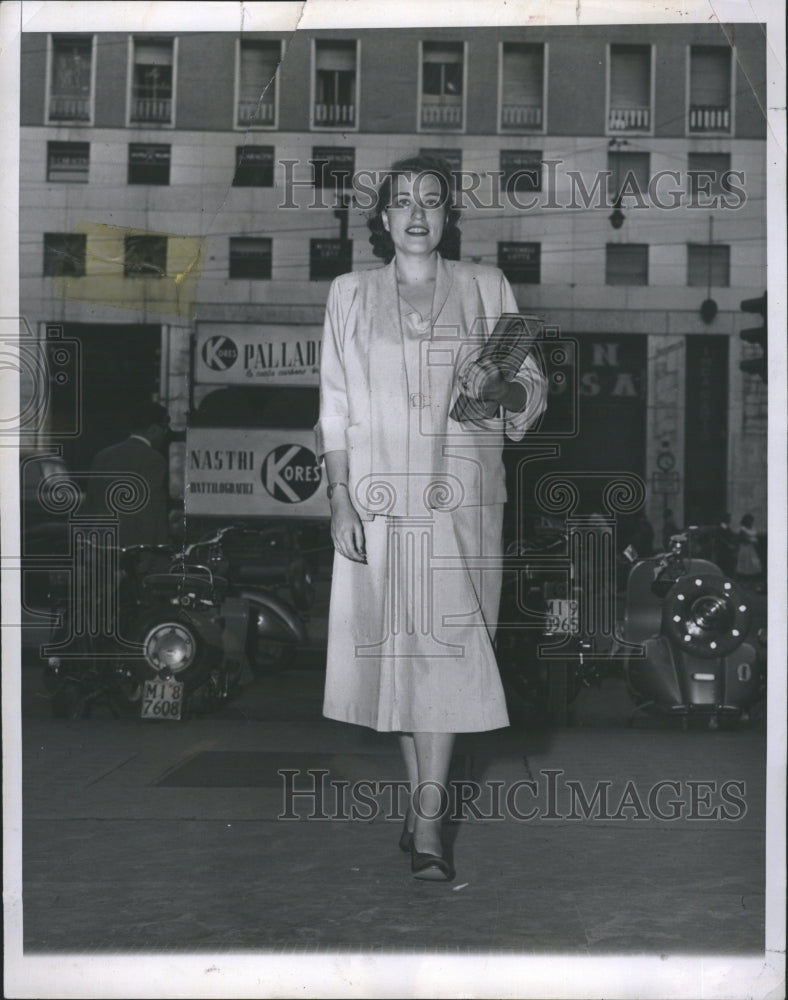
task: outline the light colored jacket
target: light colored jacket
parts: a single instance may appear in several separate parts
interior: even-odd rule
[[[477,427],[456,422],[448,415],[459,392],[455,376],[458,366],[481,348],[502,312],[519,312],[510,286],[500,269],[439,258],[434,293],[432,331],[414,346],[404,346],[395,264],[342,275],[332,282],[327,301],[321,358],[319,421],[315,428],[317,457],[334,450],[348,451],[350,498],[362,519],[381,514],[412,516],[431,514],[431,509],[505,502],[506,492],[502,452],[504,431],[514,441],[520,440],[546,407],[547,381],[536,363],[528,356],[515,377],[527,390],[527,404],[521,413],[504,412]],[[406,361],[405,350],[419,350],[417,367]]]

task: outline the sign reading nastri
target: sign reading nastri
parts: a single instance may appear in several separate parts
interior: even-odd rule
[[[195,379],[196,383],[260,385],[318,385],[319,369],[322,338],[322,330],[320,326],[263,325],[224,323],[198,323],[195,359]]]
[[[314,434],[308,430],[189,428],[186,435],[186,470],[185,505],[187,514],[232,517],[269,516],[288,516],[327,517],[330,513],[325,491],[321,489],[322,471],[314,452]]]

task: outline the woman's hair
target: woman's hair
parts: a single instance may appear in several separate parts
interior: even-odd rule
[[[749,529],[754,523],[754,518],[752,514],[748,513],[741,518],[741,524]]]
[[[391,204],[394,177],[404,174],[430,174],[436,176],[441,186],[442,203],[447,207],[443,236],[436,250],[446,259],[459,259],[460,243],[460,232],[457,224],[460,217],[460,211],[456,204],[456,181],[449,165],[445,160],[425,155],[417,155],[396,161],[385,174],[377,192],[376,202],[367,223],[371,234],[369,239],[375,255],[388,263],[395,256],[395,248],[390,235],[383,225],[382,214]]]

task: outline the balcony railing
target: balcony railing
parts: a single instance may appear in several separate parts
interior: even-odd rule
[[[52,95],[50,99],[49,116],[51,120],[89,120],[90,114],[90,98],[81,96],[76,97]]]
[[[613,108],[609,109],[608,126],[610,131],[622,132],[646,130],[650,128],[650,108],[637,107],[635,108]]]
[[[462,127],[463,110],[461,104],[453,105],[446,105],[423,103],[421,107],[421,127],[456,129]]]
[[[504,104],[502,108],[501,123],[502,128],[513,128],[517,129],[530,128],[539,128],[542,124],[542,110],[541,105]]]
[[[707,106],[699,106],[695,105],[690,107],[689,116],[690,132],[726,131],[730,130],[730,111],[729,107]]]
[[[339,126],[344,125],[353,126],[355,123],[355,106],[352,104],[340,105],[342,104],[334,104],[316,103],[314,106],[314,124],[320,126]]]
[[[149,122],[171,122],[172,102],[171,98],[144,98],[134,97],[132,101],[132,107],[131,120]]]
[[[254,100],[240,100],[238,106],[238,125],[273,125],[275,120],[275,106],[273,101],[269,102],[261,102]]]

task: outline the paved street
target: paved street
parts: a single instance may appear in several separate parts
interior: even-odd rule
[[[115,719],[101,706],[86,721],[51,720],[39,668],[23,669],[24,861],[24,945],[28,956],[199,953],[285,954],[352,950],[370,953],[541,956],[555,952],[587,958],[618,955],[752,957],[764,950],[765,721],[757,715],[735,732],[689,730],[643,718],[630,725],[632,705],[620,676],[610,676],[577,696],[570,727],[557,729],[516,716],[509,730],[458,737],[452,777],[455,796],[479,786],[474,808],[455,801],[444,830],[458,873],[453,884],[417,883],[397,845],[401,823],[391,816],[391,790],[367,787],[366,804],[352,797],[358,782],[395,782],[403,777],[394,737],[321,718],[323,673],[320,645],[256,680],[216,716],[179,722]],[[319,801],[312,771],[325,772]],[[318,606],[313,635],[324,627]]]

